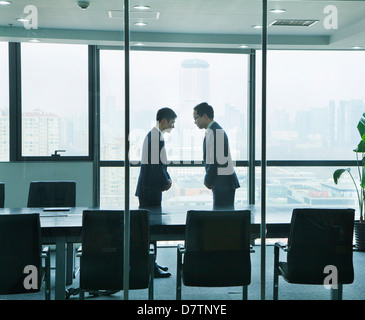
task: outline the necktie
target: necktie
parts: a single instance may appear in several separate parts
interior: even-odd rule
[[[205,164],[206,160],[206,132],[205,135],[203,142],[203,161]]]

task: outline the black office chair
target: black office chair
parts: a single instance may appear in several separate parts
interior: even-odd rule
[[[4,183],[0,183],[0,208],[4,208],[5,204],[5,185]]]
[[[33,181],[30,182],[27,206],[31,208],[62,207],[76,207],[76,181]],[[73,243],[67,243],[67,267],[66,284],[71,284],[73,277],[74,279],[78,270],[74,268],[75,262],[75,255],[76,253],[74,249]]]
[[[177,276],[176,299],[181,301],[181,281],[186,286],[216,287],[243,286],[243,299],[247,300],[247,287],[251,281],[251,269],[250,252],[253,252],[250,247],[250,234],[251,214],[249,210],[241,211],[194,211],[192,210],[187,212],[186,225],[185,246],[179,244],[177,248]]]
[[[39,214],[0,214],[0,294],[16,294],[40,292],[43,279],[45,282],[45,299],[49,301],[51,296],[50,289],[50,261],[49,248],[47,247],[42,250],[41,241],[41,234]],[[42,266],[42,258],[44,261],[45,266]]]
[[[112,210],[84,210],[83,215],[82,244],[82,251],[80,254],[80,299],[84,299],[84,292],[99,292],[103,290],[107,292],[117,292],[123,289],[124,220],[124,212]],[[130,250],[129,289],[148,289],[148,298],[153,301],[153,282],[154,250],[150,246],[150,233],[149,210],[130,210]]]
[[[29,190],[27,207],[76,207],[76,182],[72,181],[31,181],[30,184]]]
[[[274,300],[278,300],[278,288],[279,276],[282,276],[289,283],[320,285],[331,285],[331,299],[342,299],[343,284],[348,284],[352,283],[354,279],[353,260],[353,243],[354,209],[310,209],[293,209],[289,236],[287,245],[277,242],[274,247],[274,285],[273,296]],[[330,275],[327,266],[336,268],[338,277],[337,282],[338,284],[336,289],[335,283],[326,283],[325,279]],[[287,254],[286,262],[279,262],[279,249],[283,249]]]

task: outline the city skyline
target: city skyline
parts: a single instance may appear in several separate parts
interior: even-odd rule
[[[352,149],[348,148],[348,144],[352,144],[356,147],[358,140],[358,133],[356,129],[356,125],[362,113],[365,109],[365,102],[361,100],[352,100],[348,101],[329,101],[326,106],[320,107],[298,112],[293,119],[289,119],[286,109],[277,109],[274,113],[270,114],[270,119],[275,121],[268,122],[268,141],[277,141],[281,143],[283,147],[291,141],[312,142],[314,147],[317,142],[317,146],[321,147],[321,152],[318,153],[317,158],[330,159],[346,159],[350,160],[353,156]],[[77,118],[86,118],[88,114],[84,114],[76,117],[69,116],[62,121],[65,123],[62,128],[68,128],[68,141],[66,141],[66,130],[59,135],[63,137],[63,144],[68,145],[73,138],[72,132],[81,130],[74,127],[76,125],[80,126],[80,122]],[[143,127],[135,128],[137,122],[131,125],[131,134],[133,137],[134,131],[138,132],[138,139],[131,139],[133,148],[142,141],[144,136],[154,124],[153,120],[148,119]],[[222,121],[221,124],[229,128],[229,124],[236,123],[237,128],[237,114],[241,115],[244,120],[245,114],[234,106],[225,105],[231,110]],[[174,148],[184,147],[189,149],[189,138],[184,137],[189,133],[188,129],[181,133],[181,128],[177,128],[173,132],[175,131],[175,137]],[[342,151],[338,150],[325,158],[325,152],[327,152],[323,147],[332,147],[335,143],[337,147],[342,147],[347,156],[335,157],[337,151],[340,156]],[[38,113],[43,116],[49,114],[51,118],[57,115],[38,109],[29,112],[24,112],[25,117],[37,116]],[[118,125],[115,121],[115,115],[108,120],[114,119],[114,123],[109,129],[104,125],[103,137],[108,137],[115,129]],[[242,147],[239,151],[235,149],[235,142],[237,137],[232,134],[232,153],[240,157],[236,159],[246,159],[239,154],[242,154]],[[8,133],[7,121],[2,120],[2,127],[6,127],[3,132]],[[1,118],[8,117],[8,111],[2,110]],[[119,145],[124,142],[121,135],[118,140]],[[198,147],[201,137],[195,137]],[[87,128],[85,124],[83,126],[85,131],[84,135],[87,135]],[[179,143],[183,140],[175,140],[180,137],[184,139],[183,143]],[[343,118],[347,119],[340,124],[339,121]],[[131,159],[137,162],[139,157],[137,153],[137,158]],[[269,144],[268,149],[268,156],[271,153]],[[239,134],[239,140],[245,142]],[[194,157],[185,159],[186,160],[194,160]],[[296,158],[300,159],[300,153],[298,153]],[[87,139],[85,137],[84,142],[85,148]],[[151,118],[155,115],[150,111]],[[234,110],[232,118],[229,116],[232,112]],[[332,118],[327,116],[331,112]],[[291,148],[295,148],[295,145],[291,144]],[[38,155],[30,153],[24,155]],[[305,125],[310,122],[312,126]],[[175,155],[174,160],[179,159]],[[334,124],[329,122],[334,120]],[[168,135],[166,139],[171,139]],[[114,144],[111,140],[109,144]],[[283,152],[278,152],[281,156]],[[108,156],[102,159],[108,159]],[[342,116],[346,113],[346,117]],[[119,131],[124,133],[122,129]]]

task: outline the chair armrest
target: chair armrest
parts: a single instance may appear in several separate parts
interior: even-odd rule
[[[48,257],[50,253],[50,247],[47,246],[43,248],[41,253],[41,257],[44,258]]]
[[[76,257],[81,257],[82,255],[82,246],[78,247],[80,248],[77,248],[76,253]]]
[[[181,253],[185,253],[186,250],[184,244],[178,244],[177,247],[178,252]]]
[[[149,253],[149,254],[153,254],[154,256],[155,252],[155,249],[153,244],[150,244]]]
[[[180,244],[182,243],[178,244],[177,245],[177,262],[176,281],[176,300],[181,300],[181,294],[182,276],[183,258],[183,254],[187,253],[186,252],[186,250],[184,244]]]
[[[277,242],[273,245],[276,247],[281,249],[285,251],[288,251],[288,245],[281,242]]]
[[[47,246],[42,249],[41,253],[42,263],[42,277],[45,282],[46,286],[45,291],[45,299],[50,301],[51,297],[51,263],[50,248],[51,247]]]

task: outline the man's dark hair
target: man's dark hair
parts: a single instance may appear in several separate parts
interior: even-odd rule
[[[214,117],[214,111],[212,107],[208,103],[204,102],[203,102],[194,107],[194,110],[196,110],[197,114],[201,117],[205,114],[211,119],[215,118]]]
[[[166,119],[167,123],[168,122],[172,119],[176,119],[177,117],[176,113],[170,108],[166,107],[158,110],[156,117],[156,120],[159,122],[163,120],[161,119]]]

